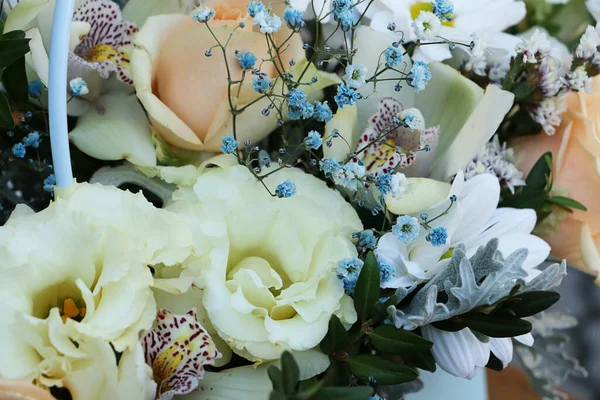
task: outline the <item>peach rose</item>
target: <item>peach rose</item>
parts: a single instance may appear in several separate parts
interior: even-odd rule
[[[0,400],[55,400],[55,398],[48,392],[28,382],[15,380],[8,380],[0,379]]]
[[[581,92],[568,95],[567,100],[568,111],[564,114],[562,123],[555,135],[549,136],[543,133],[515,140],[513,144],[517,153],[521,159],[517,167],[527,172],[544,152],[551,151],[554,157],[554,183],[556,187],[568,190],[568,196],[588,207],[588,212],[576,210],[572,213],[560,212],[553,214],[548,222],[542,225],[542,237],[552,246],[552,254],[560,258],[566,258],[570,265],[597,276],[600,274],[600,103],[600,76],[593,79],[592,89],[595,95],[591,95]],[[600,286],[600,276],[595,282]]]
[[[217,44],[206,25],[195,21],[188,15],[169,14],[150,17],[140,31],[135,40],[138,49],[134,51],[131,64],[137,95],[147,112],[154,128],[166,143],[178,148],[219,152],[222,138],[233,131],[229,100],[226,66],[220,48],[213,48],[211,57],[205,56],[205,51]],[[221,43],[225,43],[233,29],[238,27],[227,47],[227,58],[233,80],[240,80],[242,72],[234,50],[253,52],[258,59],[257,66],[263,58],[269,58],[266,37],[254,26],[246,8],[248,0],[208,0],[202,4],[215,9],[216,15],[209,22],[210,27]],[[264,98],[236,118],[238,139],[242,143],[247,140],[255,142],[263,138],[276,128],[275,112],[271,118],[262,117],[260,112],[269,102]],[[241,87],[235,86],[232,91],[233,103],[240,108],[262,96],[251,88],[253,75],[247,74]],[[277,62],[288,70],[291,58],[298,62],[305,58],[300,35],[296,34],[286,44],[286,48]],[[279,47],[289,37],[290,31],[284,23],[279,31],[274,34],[274,41]],[[272,62],[262,62],[261,70],[273,78],[278,74]],[[271,1],[273,12],[281,17],[286,6],[283,0]],[[239,28],[240,21],[244,23],[245,28]]]

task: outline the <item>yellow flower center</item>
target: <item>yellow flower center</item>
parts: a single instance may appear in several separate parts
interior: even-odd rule
[[[188,352],[181,350],[179,342],[172,342],[171,346],[167,348],[158,355],[152,364],[153,376],[155,382],[159,383],[164,382],[165,386],[163,386],[162,391],[167,391],[171,388],[166,386],[167,379],[174,375],[178,367],[184,360],[187,356]]]
[[[119,60],[122,67],[126,67],[129,63],[129,59],[128,55],[124,52],[119,51],[112,46],[107,44],[100,44],[89,49],[87,53],[87,62],[102,62],[109,61],[115,63]]]
[[[63,308],[59,308],[59,311],[64,324],[68,318],[71,318],[80,321],[85,317],[86,311],[86,307],[77,307],[75,301],[71,298],[66,298],[63,303]]]
[[[417,19],[421,12],[424,11],[433,12],[433,3],[429,2],[422,1],[414,4],[410,7],[411,16],[413,20]],[[441,21],[443,26],[454,27],[454,18],[450,21]]]

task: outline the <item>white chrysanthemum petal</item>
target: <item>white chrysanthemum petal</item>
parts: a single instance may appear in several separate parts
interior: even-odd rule
[[[483,368],[488,363],[490,354],[490,344],[480,342],[471,331],[467,328],[457,332],[451,332],[441,331],[429,325],[422,328],[423,337],[434,343],[432,352],[437,364],[447,372],[458,377],[469,379],[473,378],[477,372],[479,368]]]
[[[512,360],[513,354],[513,344],[511,338],[491,338],[489,343],[491,351],[502,363],[505,369]]]

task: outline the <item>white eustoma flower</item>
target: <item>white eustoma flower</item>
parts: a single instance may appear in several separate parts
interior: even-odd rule
[[[443,22],[439,34],[443,38],[466,44],[471,43],[470,34],[475,33],[487,42],[490,49],[501,52],[513,54],[519,39],[503,32],[508,28],[519,23],[525,17],[526,11],[524,2],[515,0],[453,0],[454,8],[454,18],[450,21]],[[421,11],[433,11],[432,1],[414,0],[380,0],[379,9],[383,10],[373,14],[371,18],[371,27],[378,31],[390,33],[386,26],[393,22],[396,26],[396,30],[404,33],[406,40],[415,40],[417,36],[412,23],[418,19]],[[452,54],[447,44],[424,46],[415,51],[414,59],[428,62],[433,61],[440,61],[451,58]]]
[[[357,320],[351,298],[344,294],[343,282],[336,277],[336,267],[341,260],[356,257],[357,252],[350,239],[353,232],[362,231],[362,225],[353,208],[335,191],[328,188],[324,182],[297,169],[284,169],[269,176],[264,182],[272,191],[283,181],[289,180],[296,185],[297,192],[292,198],[280,199],[271,196],[246,167],[238,165],[233,156],[220,156],[208,163],[222,166],[204,169],[193,188],[183,188],[175,193],[173,205],[169,208],[183,212],[191,225],[201,224],[201,209],[208,211],[218,221],[212,228],[219,240],[226,240],[220,251],[211,256],[211,265],[201,270],[202,299],[196,307],[204,306],[208,321],[218,335],[235,352],[252,361],[277,360],[285,349],[298,352],[314,349],[326,334],[329,320],[334,312],[345,323],[351,324]],[[178,297],[189,305],[194,303],[188,297],[197,295],[193,290]]]
[[[431,228],[442,227],[446,229],[448,237],[445,245],[435,246],[426,239],[429,232],[422,228],[419,237],[409,243],[405,243],[392,233],[388,233],[381,238],[375,253],[379,259],[395,269],[393,277],[386,283],[386,287],[395,288],[402,286],[410,286],[416,282],[423,282],[428,280],[449,264],[453,249],[460,244],[465,244],[468,257],[472,256],[478,248],[495,238],[499,239],[499,249],[506,257],[521,248],[526,248],[530,251],[523,267],[529,271],[531,279],[539,273],[535,268],[545,260],[551,250],[545,241],[531,234],[536,222],[536,213],[532,210],[521,210],[506,208],[497,208],[500,192],[500,186],[497,178],[491,174],[479,175],[465,182],[462,171],[457,175],[451,190],[446,199],[453,195],[457,197],[457,201],[450,207],[450,200],[443,201],[426,212]],[[421,218],[418,214],[413,217]],[[439,215],[443,215],[434,221]],[[449,208],[448,212],[443,214]]]
[[[455,376],[467,379],[472,379],[480,369],[486,366],[492,353],[501,361],[504,367],[508,366],[513,356],[513,347],[512,338],[489,338],[489,342],[485,343],[479,340],[468,327],[458,332],[442,331],[430,325],[421,328],[422,336],[433,343],[432,353],[438,366],[447,372]],[[513,338],[529,347],[534,343],[531,333]]]
[[[0,230],[0,310],[4,316],[0,323],[0,376],[18,379],[31,379],[40,374],[56,379],[56,386],[71,378],[71,368],[55,357],[66,357],[79,367],[95,369],[95,356],[115,358],[111,347],[120,352],[137,348],[139,331],[148,329],[154,320],[156,307],[151,288],[154,279],[148,265],[180,263],[188,257],[192,248],[192,238],[186,223],[177,215],[154,207],[140,194],[134,195],[116,188],[85,184],[74,184],[67,189],[57,190],[57,200],[44,210],[36,214],[26,207],[18,207],[9,220]],[[88,343],[93,353],[87,361],[83,343]],[[45,371],[49,368],[61,368],[49,376]],[[18,328],[21,323],[29,323],[30,329]],[[85,395],[79,399],[92,399],[96,397]],[[99,374],[105,368],[98,364]],[[64,332],[57,326],[66,326]],[[77,348],[73,342],[82,344]]]

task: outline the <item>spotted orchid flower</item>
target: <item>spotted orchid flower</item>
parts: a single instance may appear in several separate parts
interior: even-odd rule
[[[356,150],[357,155],[354,161],[362,161],[368,172],[377,176],[381,174],[390,173],[398,169],[403,169],[412,165],[418,160],[420,151],[436,147],[440,134],[440,127],[425,128],[425,123],[422,114],[416,109],[405,109],[397,99],[390,97],[385,97],[379,100],[377,113],[368,121],[366,130],[359,138]]]
[[[119,6],[110,0],[88,0],[74,11],[73,20],[89,24],[90,28],[88,32],[70,54],[70,68],[81,67],[95,69],[102,78],[108,79],[114,71],[120,81],[132,85],[133,81],[129,69],[130,53],[133,49],[132,36],[138,31],[137,26],[133,23],[123,20]]]
[[[170,400],[176,395],[188,394],[196,389],[204,374],[204,366],[214,364],[215,359],[221,356],[210,335],[199,323],[196,318],[196,310],[192,309],[184,315],[177,315],[163,309],[157,313],[157,326],[146,333],[142,339],[146,361],[152,368],[154,381],[158,384],[156,396],[156,400]]]

